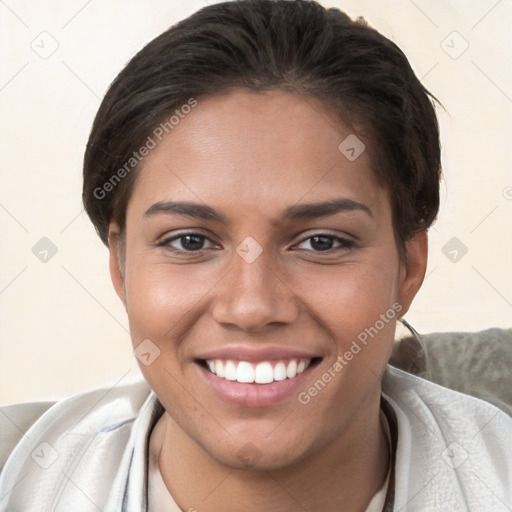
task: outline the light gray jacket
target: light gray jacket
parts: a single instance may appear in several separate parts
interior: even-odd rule
[[[5,512],[77,512],[88,511],[117,512],[139,512],[147,510],[147,488],[148,442],[152,427],[163,412],[163,407],[145,381],[133,384],[83,393],[53,404],[19,404],[0,409],[0,466],[5,462],[0,478],[0,511]],[[510,512],[512,508],[512,417],[487,402],[443,387],[388,365],[383,380],[383,397],[395,413],[398,432],[394,478],[394,510],[404,512],[464,512]]]

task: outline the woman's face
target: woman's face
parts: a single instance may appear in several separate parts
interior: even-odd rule
[[[408,265],[400,261],[393,234],[392,213],[387,192],[375,184],[368,152],[353,136],[340,145],[352,133],[317,100],[279,91],[260,94],[237,89],[228,95],[203,99],[145,157],[127,210],[124,270],[119,268],[112,242],[111,269],[114,285],[126,306],[134,348],[139,347],[140,368],[167,411],[184,433],[216,460],[234,467],[281,468],[328,446],[378,406],[381,377],[393,343],[396,318],[405,313],[422,281],[426,260],[426,237],[422,233],[407,243]]]

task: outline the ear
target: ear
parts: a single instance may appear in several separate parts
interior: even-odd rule
[[[125,306],[126,309],[126,299],[124,281],[124,262],[123,253],[124,249],[119,226],[115,223],[111,223],[109,227],[108,237],[109,251],[110,252],[109,259],[109,267],[112,283],[117,294]]]
[[[398,301],[402,306],[400,313],[401,317],[407,312],[416,294],[420,288],[423,282],[427,266],[428,248],[428,239],[426,230],[421,230],[415,234],[412,238],[405,242],[406,248],[406,256],[405,261],[401,262],[400,279],[398,297]]]

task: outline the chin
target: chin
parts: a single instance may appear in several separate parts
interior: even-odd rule
[[[308,446],[301,447],[298,443],[299,439],[304,437],[299,435],[294,436],[287,432],[285,438],[276,436],[272,440],[261,438],[261,433],[252,439],[249,435],[237,440],[230,439],[229,442],[220,442],[215,444],[215,446],[203,446],[210,454],[217,461],[225,466],[238,469],[257,471],[276,471],[293,465],[305,457],[308,451]],[[221,446],[222,450],[217,449]]]

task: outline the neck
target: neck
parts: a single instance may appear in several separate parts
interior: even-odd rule
[[[341,509],[347,512],[364,510],[373,496],[381,487],[386,479],[389,462],[388,444],[379,418],[380,390],[362,408],[347,428],[332,441],[313,454],[278,470],[243,470],[225,466],[213,458],[181,429],[174,420],[165,413],[154,431],[160,431],[161,443],[159,466],[165,484],[181,509],[187,511],[196,509],[205,512],[223,511],[232,512],[247,509],[257,512],[272,510],[276,512],[294,512],[298,510],[322,510],[326,512],[333,512]]]

